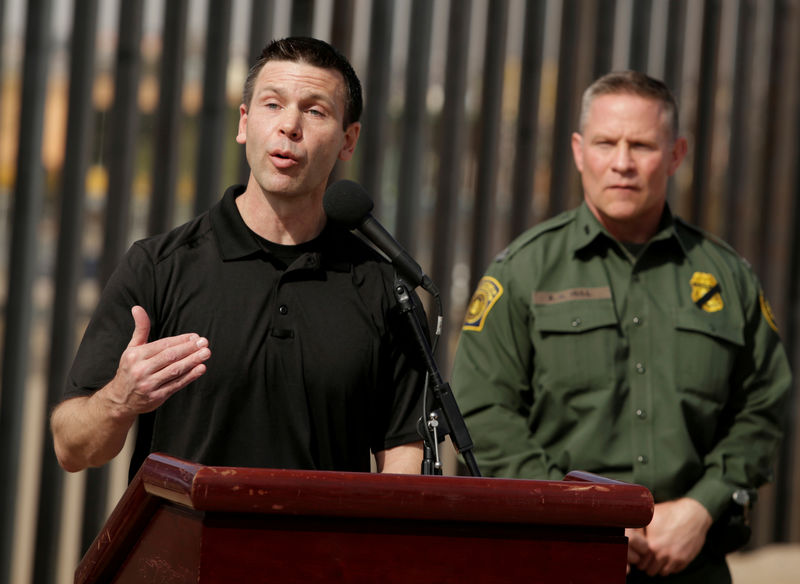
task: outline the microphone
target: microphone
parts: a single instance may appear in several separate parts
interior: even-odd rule
[[[323,198],[323,208],[330,220],[351,230],[356,229],[386,255],[404,279],[415,287],[420,286],[434,296],[438,296],[439,292],[432,280],[425,274],[419,265],[378,221],[371,214],[374,204],[364,188],[358,183],[348,180],[338,180],[328,187]]]

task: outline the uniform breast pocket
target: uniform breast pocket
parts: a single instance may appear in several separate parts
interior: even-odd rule
[[[676,331],[675,360],[673,364],[678,390],[709,399],[719,404],[724,403],[728,395],[731,374],[736,362],[737,355],[744,344],[743,325],[724,312],[708,313],[700,310],[693,306],[675,311],[674,321]]]
[[[537,391],[548,391],[584,393],[607,386],[614,378],[616,351],[619,344],[619,322],[611,300],[583,300],[554,304],[533,306],[534,320],[533,332],[535,383]]]

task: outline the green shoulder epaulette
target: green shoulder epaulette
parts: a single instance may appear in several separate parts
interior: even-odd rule
[[[494,258],[494,262],[500,262],[513,255],[545,233],[557,230],[574,221],[578,208],[563,212],[556,216],[543,221],[528,229],[516,238],[503,250]]]
[[[690,223],[678,216],[674,216],[673,219],[676,224],[685,229],[699,235],[702,239],[707,240],[711,243],[716,245],[729,254],[733,256],[750,268],[750,263],[737,252],[735,248],[727,242],[716,235],[696,225]]]

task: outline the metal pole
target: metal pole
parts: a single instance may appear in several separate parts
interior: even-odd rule
[[[398,211],[395,233],[397,239],[413,256],[417,249],[417,227],[422,190],[425,183],[424,178],[426,154],[428,119],[426,99],[430,66],[432,33],[433,5],[429,0],[414,0],[411,8],[410,33],[406,65],[404,113],[401,128],[402,136],[400,166],[398,181]]]
[[[195,214],[200,214],[212,206],[214,202],[220,198],[223,152],[227,141],[225,129],[228,112],[226,94],[226,84],[229,55],[232,3],[227,0],[210,0],[208,8],[208,20],[205,53],[206,54],[204,79],[203,100],[200,118],[200,138],[198,146],[198,155],[195,208]]]
[[[2,520],[2,536],[0,540],[0,582],[10,582],[13,551],[16,540],[14,529],[17,506],[16,491],[20,465],[24,400],[28,371],[33,310],[33,287],[38,265],[39,251],[37,229],[43,204],[44,178],[41,155],[48,66],[50,62],[50,26],[51,0],[30,0],[26,20],[25,53],[21,105],[16,187],[13,205],[9,276],[10,286],[5,316],[6,322],[3,356],[2,391],[0,395],[0,477],[0,516]]]
[[[479,136],[476,142],[477,160],[481,161],[477,170],[475,200],[472,223],[472,245],[470,259],[470,290],[474,290],[491,258],[497,250],[493,250],[494,221],[493,204],[496,199],[500,137],[502,125],[502,105],[505,65],[505,58],[508,18],[508,0],[494,0],[489,2],[486,34],[480,124],[478,131]]]
[[[60,216],[60,226],[57,255],[48,382],[47,412],[60,401],[67,373],[74,351],[77,293],[82,273],[82,251],[85,192],[85,178],[94,126],[93,119],[92,94],[98,0],[86,0],[74,4],[67,130]],[[34,583],[56,582],[61,503],[63,489],[64,473],[57,463],[49,430],[49,416],[46,415],[41,469],[34,576]]]

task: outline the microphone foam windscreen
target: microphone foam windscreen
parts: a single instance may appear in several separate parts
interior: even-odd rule
[[[359,183],[348,180],[339,180],[330,185],[325,192],[323,199],[323,208],[329,219],[349,229],[355,229],[371,211],[374,205],[366,191]]]

